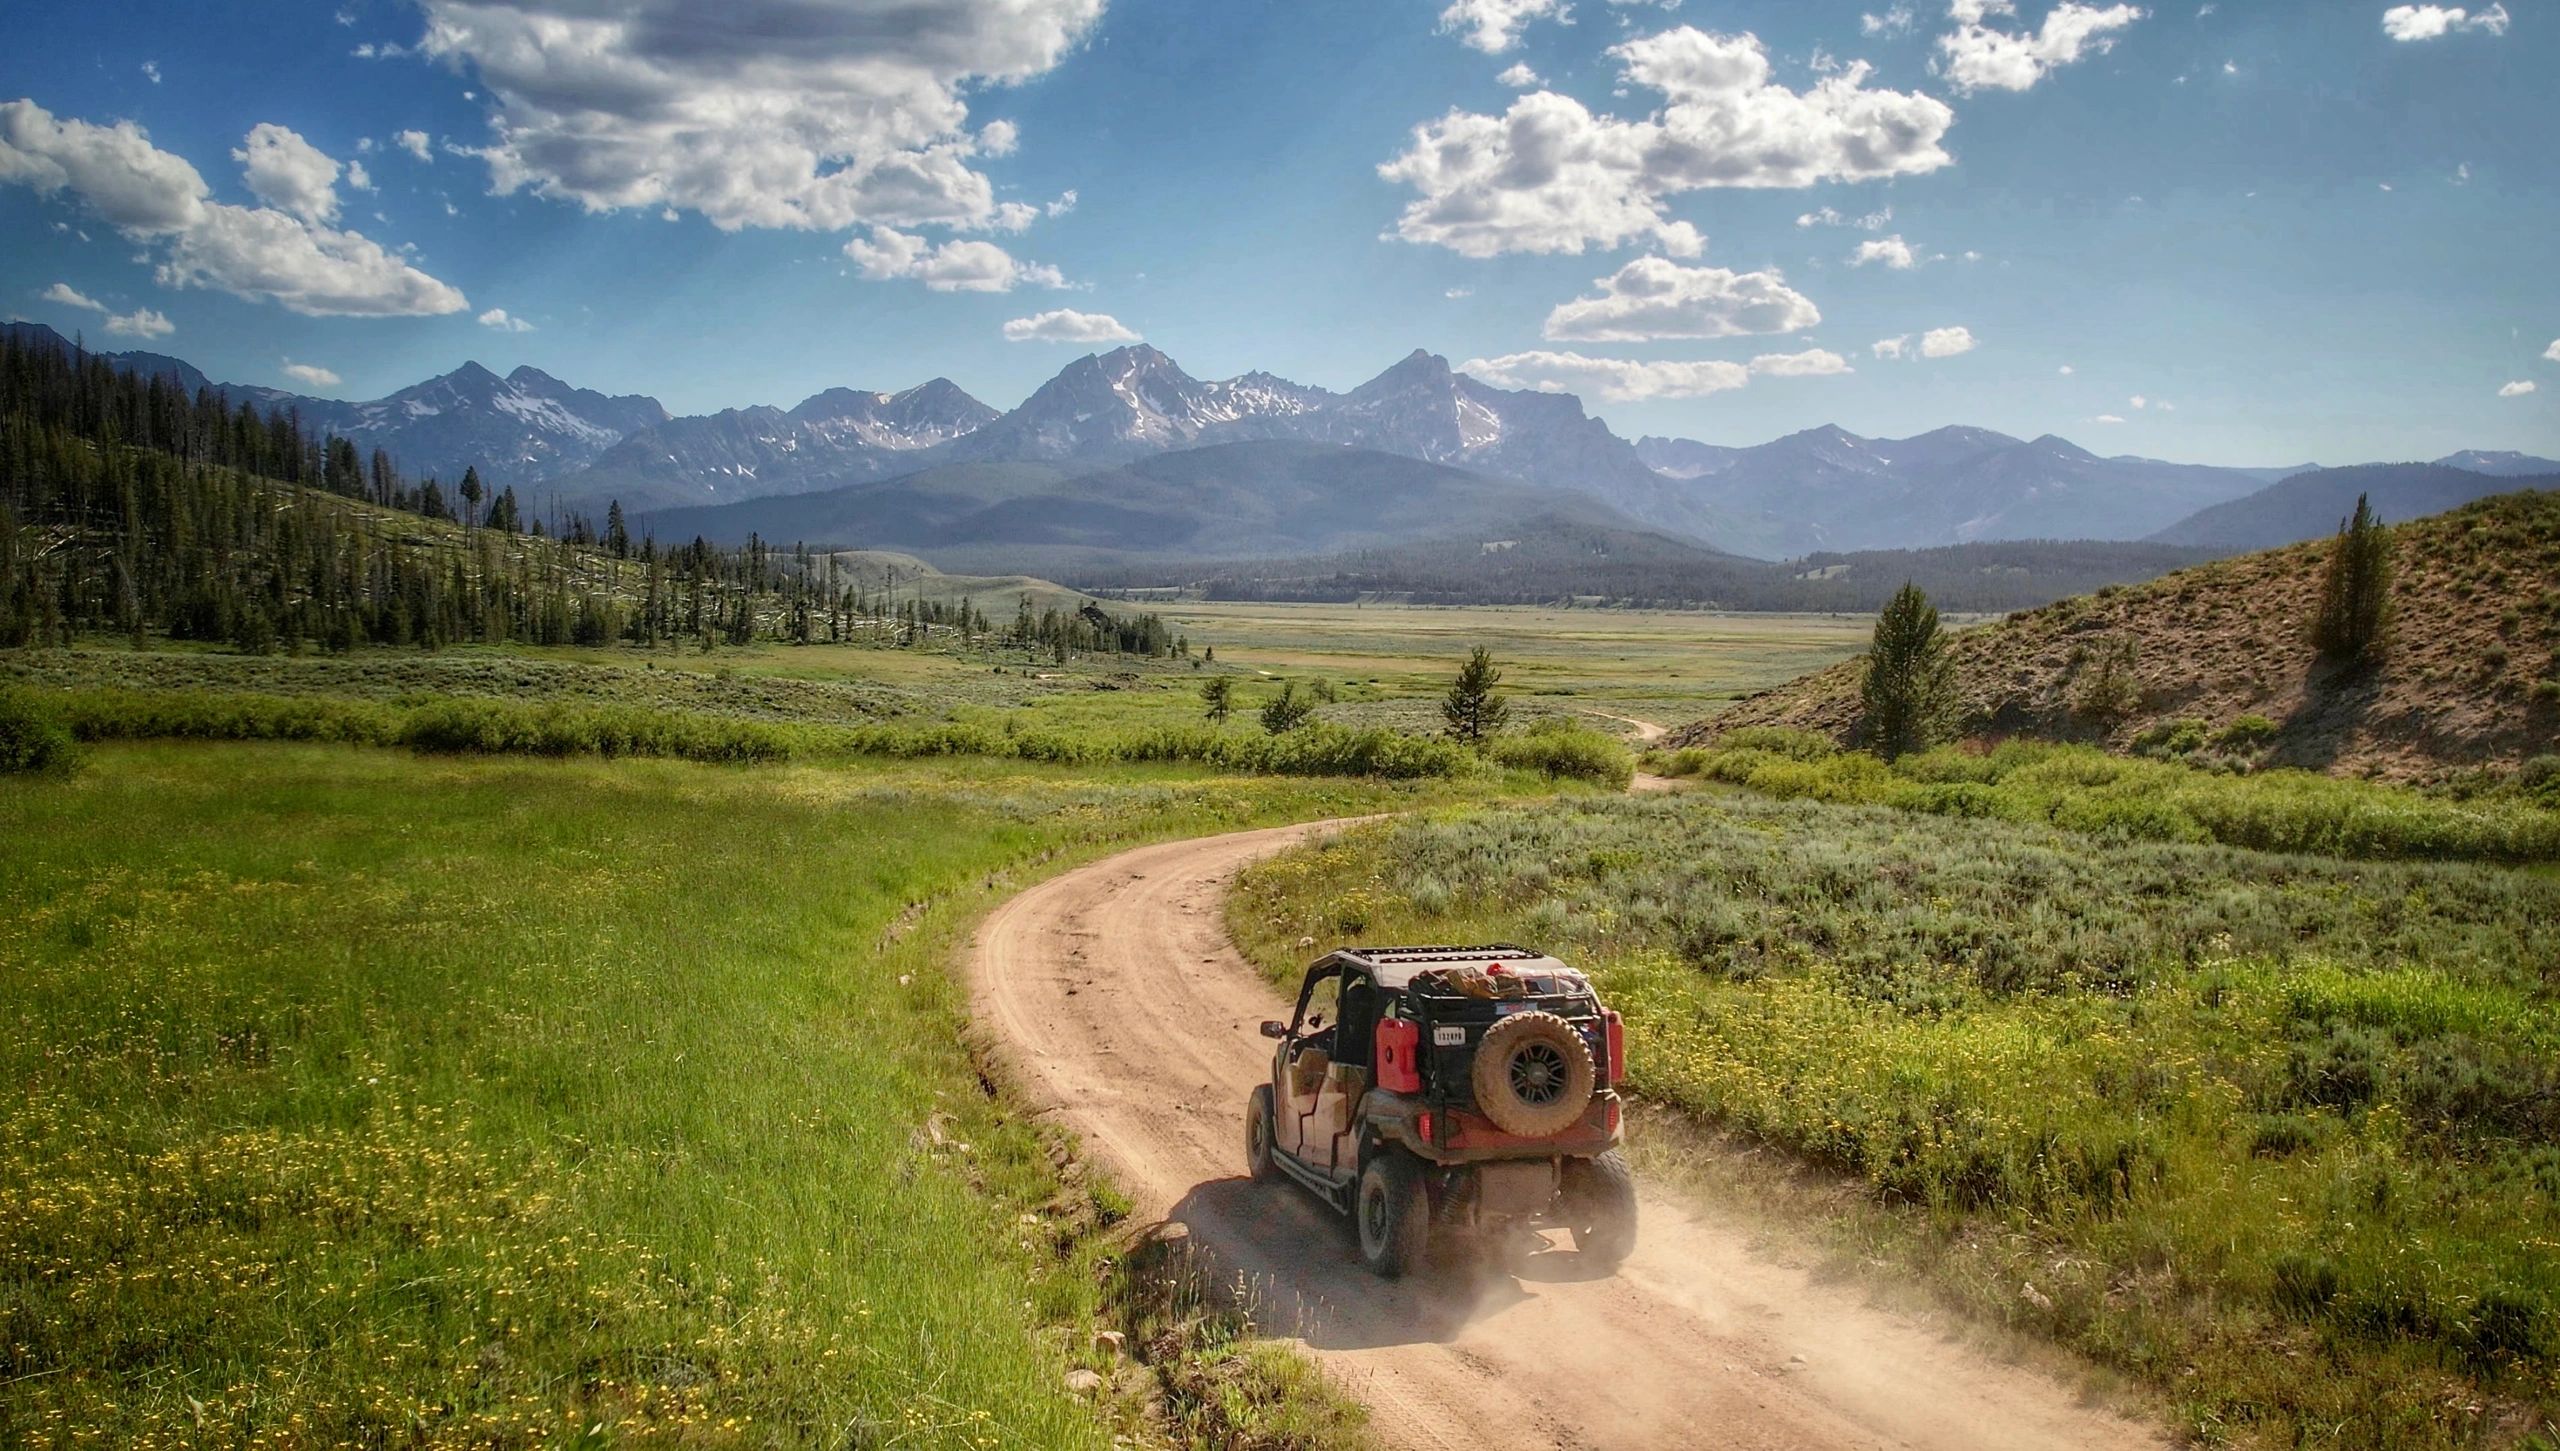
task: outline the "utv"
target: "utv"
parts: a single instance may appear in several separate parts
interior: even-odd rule
[[[1578,1250],[1613,1268],[1634,1248],[1636,1209],[1633,1181],[1619,1152],[1624,1031],[1582,974],[1539,952],[1501,945],[1353,948],[1332,952],[1308,969],[1292,1022],[1265,1021],[1260,1031],[1277,1042],[1269,1082],[1254,1088],[1247,1110],[1247,1157],[1256,1180],[1294,1179],[1355,1220],[1362,1258],[1380,1276],[1398,1277],[1417,1264],[1434,1230],[1566,1226]]]

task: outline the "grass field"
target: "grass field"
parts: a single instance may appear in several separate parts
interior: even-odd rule
[[[1524,611],[1378,611],[1353,626],[1322,610],[1211,608],[1189,628],[1217,665],[828,646],[692,650],[484,648],[283,656],[102,644],[0,657],[0,686],[89,722],[84,768],[0,789],[0,1290],[0,1443],[48,1445],[585,1444],[998,1446],[1340,1444],[1357,1422],[1289,1356],[1253,1346],[1109,1265],[1111,1201],[986,1091],[964,1046],[963,998],[945,964],[973,913],[1042,873],[1125,842],[1550,790],[1527,769],[1395,784],[1364,777],[1220,776],[1199,765],[1046,765],[1009,750],[1198,726],[1197,682],[1213,668],[1243,677],[1237,737],[1279,678],[1328,687],[1322,719],[1435,730],[1433,702],[1471,643],[1504,655],[1526,719],[1600,711],[1670,721],[1850,647],[1854,625]],[[856,732],[985,735],[1008,749],[899,762],[842,749]],[[1069,1367],[1112,1370],[1091,1337],[1114,1322],[1151,1350],[1094,1405],[1062,1388]],[[745,768],[636,757],[741,753],[769,763]]]
[[[1674,726],[1697,718],[1732,698],[1781,683],[1865,649],[1873,620],[1864,616],[1717,614],[1708,612],[1214,603],[1183,600],[1160,607],[1170,625],[1217,648],[1219,660],[1277,676],[1308,675],[1375,685],[1382,699],[1434,696],[1445,684],[1453,663],[1479,643],[1492,650],[1524,708],[1609,711]]]
[[[1317,718],[1350,725],[1437,731],[1436,700],[1470,647],[1492,648],[1521,721],[1561,715],[1624,734],[1626,716],[1672,727],[1710,713],[1726,701],[1862,650],[1871,625],[1864,617],[1719,615],[1695,612],[1181,604],[1167,617],[1199,650],[1215,649],[1214,666],[1119,656],[1080,657],[1063,665],[1016,650],[762,644],[718,650],[504,646],[269,657],[185,647],[133,651],[121,643],[0,653],[0,683],[307,695],[388,701],[445,696],[628,705],[808,724],[944,721],[1038,729],[1117,730],[1195,723],[1201,715],[1197,686],[1212,671],[1241,676],[1240,713],[1246,717],[1285,680],[1334,694]]]
[[[1240,942],[1277,976],[1300,966],[1300,940],[1533,942],[1588,967],[1630,1019],[1634,1081],[1642,1094],[1736,1137],[1704,1179],[1745,1197],[1766,1193],[1772,1159],[1796,1165],[1778,1216],[1819,1227],[1844,1267],[1901,1266],[1977,1317],[2066,1344],[2150,1387],[2188,1432],[2211,1444],[2430,1447],[2552,1445],[2560,1396],[2560,1020],[2550,994],[2560,946],[2560,878],[2502,867],[2346,861],[2097,836],[2036,824],[1795,801],[1712,788],[1666,798],[1582,798],[1383,824],[1248,870],[1229,913]]]
[[[1125,1395],[1096,1410],[1060,1387],[1070,1365],[1093,1364],[1109,1196],[1064,1187],[1051,1148],[986,1093],[962,1044],[964,994],[945,972],[955,935],[976,911],[1046,870],[1132,840],[1448,799],[1450,788],[1229,778],[1159,767],[1084,773],[974,760],[848,769],[457,758],[324,746],[151,744],[94,746],[84,772],[0,790],[0,1355],[0,1443],[42,1445],[554,1444],[1096,1446],[1150,1433]],[[1254,1440],[1311,1402],[1258,1396],[1231,1377],[1288,1377],[1287,1363],[1239,1357],[1184,1415],[1201,1441]]]

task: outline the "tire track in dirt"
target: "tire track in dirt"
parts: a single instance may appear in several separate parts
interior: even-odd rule
[[[1870,1305],[1855,1289],[1755,1254],[1748,1230],[1705,1220],[1656,1194],[1644,1196],[1639,1249],[1616,1276],[1588,1278],[1570,1250],[1438,1259],[1416,1278],[1382,1283],[1361,1268],[1346,1225],[1300,1189],[1254,1183],[1243,1175],[1242,1110],[1271,1057],[1257,1024],[1286,1009],[1227,942],[1221,913],[1225,888],[1239,866],[1343,824],[1321,823],[1140,847],[1047,881],[1006,902],[983,923],[966,955],[975,1012],[1023,1094],[1081,1140],[1083,1154],[1137,1204],[1139,1215],[1178,1223],[1223,1266],[1258,1286],[1262,1324],[1297,1341],[1369,1408],[1382,1443],[1457,1448],[1542,1447],[1923,1448],[1928,1451],[2167,1447],[2164,1435],[2082,1403],[2069,1388]]]
[[[1630,716],[1595,710],[1585,710],[1586,714],[1599,718],[1618,722],[1631,728],[1639,747],[1650,747],[1668,734],[1668,728],[1657,723]],[[1628,789],[1632,792],[1642,794],[1668,792],[1678,789],[1678,783],[1671,778],[1638,771],[1631,778]]]

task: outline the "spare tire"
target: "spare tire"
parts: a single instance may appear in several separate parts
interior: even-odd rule
[[[1470,1079],[1478,1108],[1502,1130],[1525,1137],[1545,1137],[1559,1133],[1580,1121],[1595,1089],[1596,1071],[1588,1046],[1571,1025],[1551,1012],[1529,1011],[1501,1018],[1479,1041]]]

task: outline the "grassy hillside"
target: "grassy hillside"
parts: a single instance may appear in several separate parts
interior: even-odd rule
[[[2201,1446],[2548,1447],[2560,1405],[2560,1018],[2550,993],[2560,879],[2484,864],[2348,862],[1711,790],[1653,798],[1578,798],[1381,824],[1246,870],[1229,922],[1256,961],[1278,973],[1304,958],[1301,939],[1531,942],[1586,967],[1628,1019],[1634,1087],[1673,1116],[1632,1136],[1642,1175],[1686,1179],[1772,1225],[1773,1252],[1827,1251],[1842,1275],[1912,1269],[1971,1316],[2066,1344],[2150,1387]]]
[[[1125,842],[1448,800],[1446,789],[955,761],[839,770],[428,757],[327,745],[95,745],[85,771],[0,790],[0,1330],[0,1445],[1035,1446],[1332,1444],[1320,1426],[1268,1424],[1289,1360],[1131,1334],[1150,1371],[1115,1364],[1092,1333],[1127,1308],[1106,1297],[1110,1194],[1075,1184],[1058,1147],[988,1094],[963,1044],[965,993],[945,968],[972,915],[1034,877]],[[1159,1376],[1196,1387],[1156,1419],[1145,1388]],[[1109,1377],[1098,1407],[1062,1384],[1076,1364]]]
[[[848,550],[833,555],[838,569],[843,576],[889,581],[900,595],[913,595],[947,607],[966,603],[991,620],[1011,620],[1020,600],[1028,595],[1035,613],[1053,608],[1070,614],[1094,598],[1045,579],[1019,573],[987,575],[947,573],[912,555],[880,550]]]
[[[2323,541],[2200,566],[2141,585],[2067,600],[1959,634],[1953,644],[1966,732],[2092,741],[2119,748],[2210,738],[2240,727],[2252,762],[2415,779],[2443,778],[2468,767],[2507,768],[2560,749],[2560,493],[2526,492],[2489,499],[2393,529],[2395,625],[2385,654],[2372,669],[2343,675],[2319,661],[2305,634],[2331,543]],[[1674,744],[1702,743],[1739,726],[1777,725],[1814,730],[1845,742],[1858,733],[1860,662],[1850,661],[1746,700],[1679,733]],[[2095,686],[2102,663],[2132,648],[2131,691],[2111,704]],[[2261,740],[2253,716],[2273,726]]]

